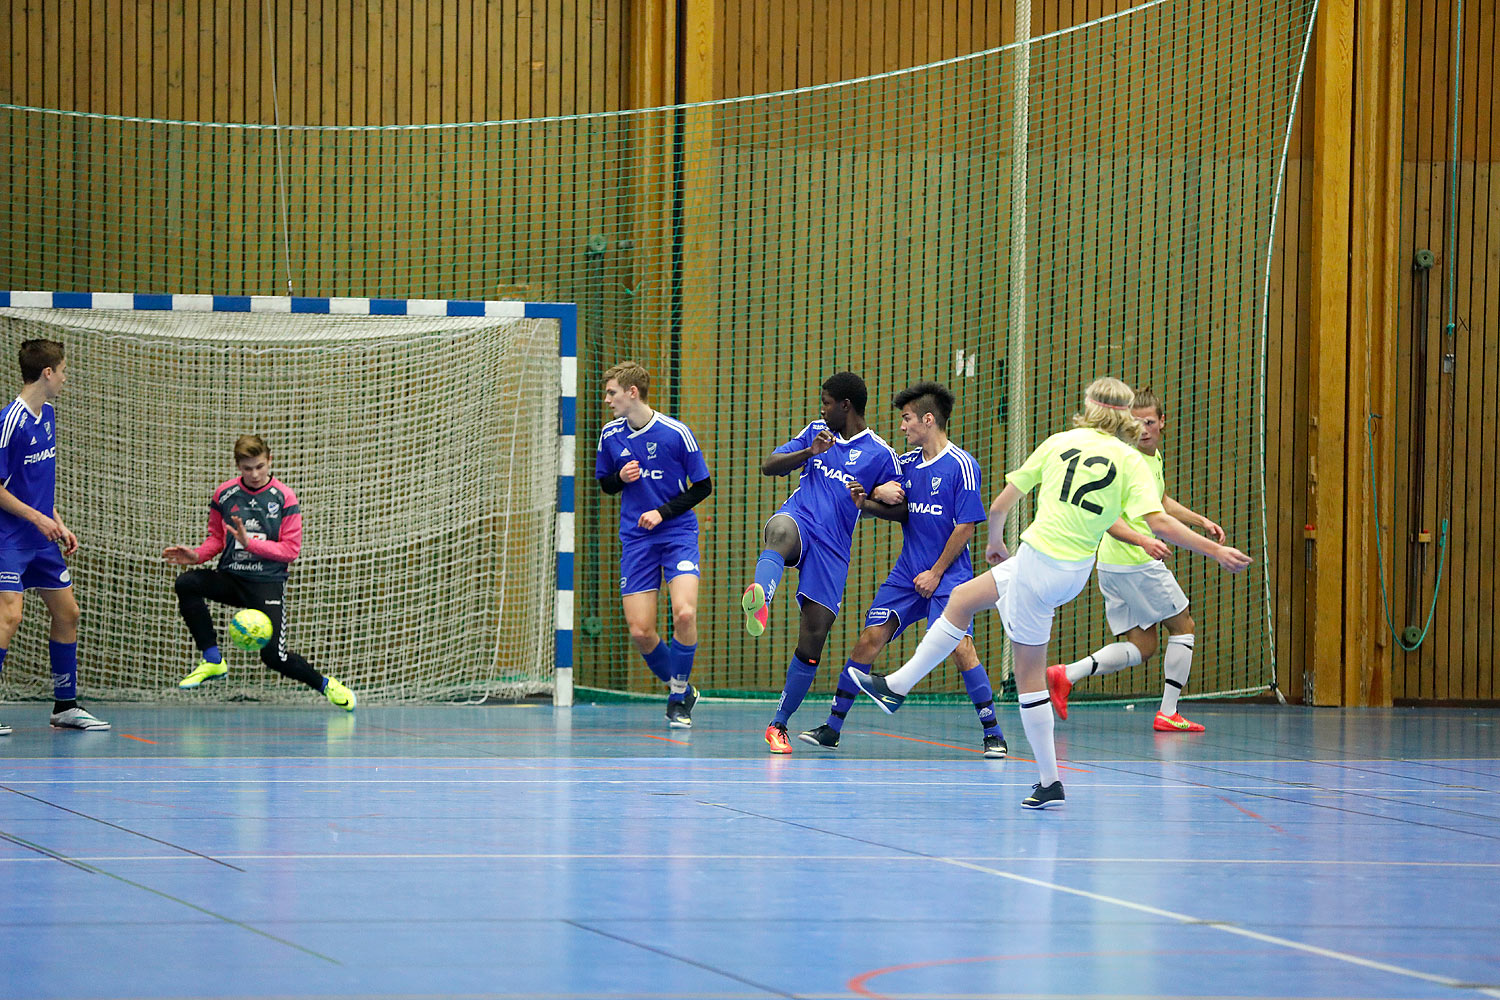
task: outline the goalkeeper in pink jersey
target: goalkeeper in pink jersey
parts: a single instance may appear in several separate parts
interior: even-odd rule
[[[287,650],[284,630],[286,581],[290,564],[298,557],[301,545],[301,513],[295,493],[271,474],[271,452],[258,435],[243,435],[236,440],[233,452],[239,475],[221,484],[211,496],[207,539],[195,548],[184,545],[169,546],[162,555],[170,565],[196,566],[221,553],[217,568],[187,570],[174,581],[180,611],[201,654],[201,662],[177,686],[188,690],[227,673],[207,601],[263,611],[271,620],[273,633],[260,654],[264,665],[325,695],[334,706],[353,712],[357,696],[336,679],[324,676],[299,654]]]

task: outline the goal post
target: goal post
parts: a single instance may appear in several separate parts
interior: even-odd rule
[[[321,671],[345,681],[366,703],[481,700],[551,693],[559,706],[571,703],[577,322],[572,304],[499,301],[0,291],[0,324],[12,352],[25,339],[44,337],[65,343],[69,381],[58,400],[58,510],[82,541],[70,564],[81,607],[80,676],[87,697],[106,699],[188,698],[175,685],[197,656],[178,612],[164,547],[203,539],[212,489],[235,475],[230,446],[243,433],[260,434],[272,449],[274,474],[297,494],[306,525],[304,546],[288,583],[287,639]],[[46,610],[30,605],[0,679],[0,700],[48,694]],[[226,652],[231,668],[220,697],[296,701],[306,694],[247,654]]]

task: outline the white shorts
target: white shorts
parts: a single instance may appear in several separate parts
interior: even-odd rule
[[[1094,564],[1093,558],[1075,562],[1060,561],[1044,554],[1023,542],[1016,554],[991,570],[998,596],[996,603],[1006,633],[1012,641],[1024,645],[1045,645],[1049,642],[1055,609],[1072,601],[1084,588]]]
[[[1161,561],[1153,560],[1148,563],[1130,567],[1098,565],[1098,584],[1106,605],[1106,618],[1111,635],[1120,636],[1135,628],[1149,629],[1187,609],[1189,602],[1171,570]]]

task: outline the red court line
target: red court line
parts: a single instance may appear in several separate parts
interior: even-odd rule
[[[677,740],[652,734],[640,734],[646,738],[649,738],[684,746],[691,746],[691,743]]]
[[[1272,829],[1284,834],[1287,831],[1276,825],[1271,823],[1256,813],[1244,807],[1224,796],[1220,795],[1217,798],[1235,808],[1246,815],[1263,823]]]
[[[121,737],[152,745],[156,745],[156,741],[128,734],[123,734],[122,732]]]
[[[847,981],[846,987],[857,996],[879,1000],[887,1000],[884,994],[874,992],[865,985],[871,980],[883,975],[904,971],[987,962],[1018,961],[1042,961],[1072,958],[1088,958],[1106,956],[1131,956],[1161,954],[1154,951],[1099,951],[1097,952],[1022,954],[1010,955],[978,956],[923,961],[890,966],[869,971]]]

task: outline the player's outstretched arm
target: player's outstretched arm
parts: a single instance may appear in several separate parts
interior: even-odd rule
[[[989,510],[988,535],[986,550],[986,561],[993,566],[1010,557],[1004,542],[1004,528],[1011,511],[1023,496],[1021,490],[1011,483],[1007,483],[992,503]]]
[[[1165,512],[1175,517],[1186,524],[1203,530],[1213,537],[1216,542],[1224,543],[1227,536],[1225,530],[1202,514],[1192,510],[1169,496],[1163,496],[1162,500]]]
[[[1164,559],[1170,552],[1170,546],[1161,540],[1141,533],[1133,529],[1122,519],[1118,519],[1108,530],[1109,535],[1119,541],[1142,548],[1153,559]]]
[[[1253,561],[1251,557],[1237,549],[1223,545],[1196,533],[1175,517],[1162,511],[1155,511],[1145,515],[1148,524],[1153,532],[1161,538],[1179,547],[1186,548],[1215,560],[1228,572],[1237,573],[1247,568]]]
[[[165,561],[172,565],[199,565],[217,554],[224,548],[226,534],[224,522],[218,508],[210,508],[210,513],[207,536],[201,544],[195,548],[183,545],[176,545],[168,547],[163,554]]]

